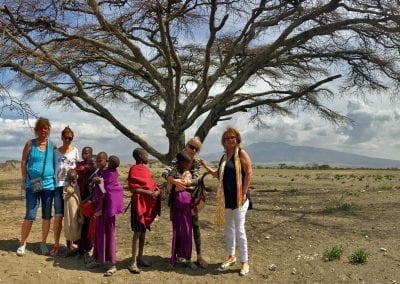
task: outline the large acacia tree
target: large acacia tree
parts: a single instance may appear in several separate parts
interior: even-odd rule
[[[295,110],[310,110],[332,121],[342,120],[343,116],[324,105],[325,97],[333,97],[339,93],[381,89],[398,90],[400,79],[399,61],[400,41],[400,16],[397,0],[300,0],[296,1],[274,0],[101,0],[2,0],[0,7],[0,68],[13,72],[26,89],[26,95],[46,94],[47,103],[69,105],[107,120],[126,137],[139,144],[161,161],[168,162],[184,144],[184,132],[197,121],[197,134],[202,140],[219,121],[228,119],[237,112],[249,112],[251,119],[257,120],[274,112],[289,113]],[[161,119],[163,129],[169,141],[169,153],[161,153],[130,127],[134,122],[124,125],[118,115],[110,111],[110,103],[125,103],[140,110],[146,109]],[[333,82],[340,77],[341,89]]]

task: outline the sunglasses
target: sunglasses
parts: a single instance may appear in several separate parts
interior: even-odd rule
[[[73,139],[73,137],[63,137],[64,140],[68,141],[72,141]]]
[[[193,145],[191,144],[186,145],[192,150],[197,152],[199,149]]]

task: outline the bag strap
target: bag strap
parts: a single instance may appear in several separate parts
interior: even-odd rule
[[[46,165],[47,155],[49,145],[49,141],[47,139],[46,144],[45,156],[44,160],[43,167],[41,175],[42,179],[43,177]]]

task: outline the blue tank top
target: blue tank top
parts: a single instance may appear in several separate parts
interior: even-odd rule
[[[33,179],[41,176],[43,170],[45,155],[45,150],[41,150],[38,146],[37,139],[32,139],[31,148],[28,155],[27,168],[27,178],[25,184],[26,189],[30,188],[30,182],[29,178]],[[55,186],[55,181],[54,177],[55,173],[54,166],[54,146],[52,141],[48,139],[47,148],[47,155],[45,163],[45,167],[44,172],[42,177],[43,185],[43,190],[54,190]]]

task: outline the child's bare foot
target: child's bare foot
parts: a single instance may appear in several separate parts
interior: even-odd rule
[[[208,267],[208,263],[200,256],[197,258],[197,262],[198,266],[204,269],[206,269]]]
[[[140,274],[141,270],[139,269],[135,263],[130,264],[127,268],[129,271],[130,272],[133,274]]]
[[[114,265],[110,267],[104,274],[105,277],[107,277],[111,276],[117,272],[116,266]]]

